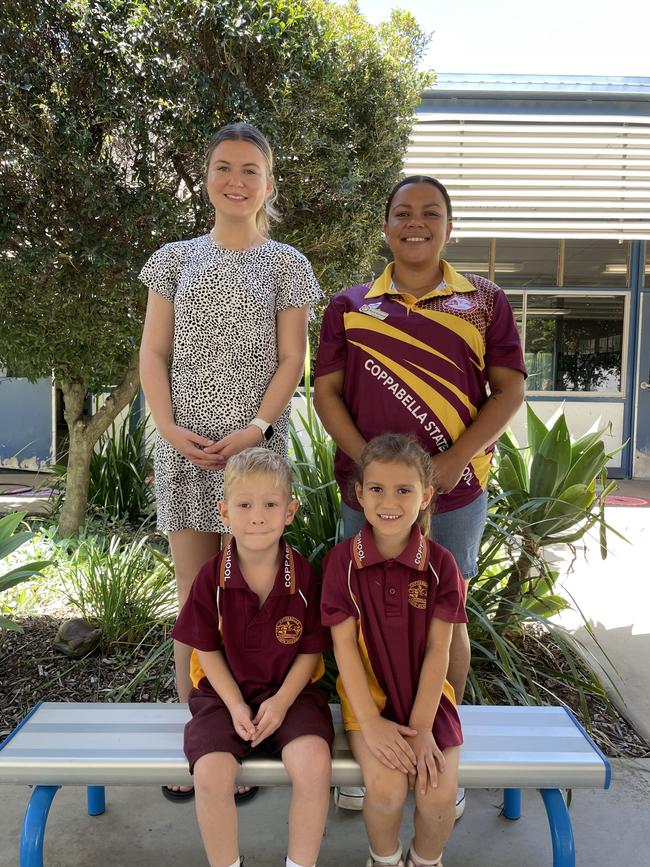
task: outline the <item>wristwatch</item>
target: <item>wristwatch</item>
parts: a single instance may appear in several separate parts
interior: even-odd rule
[[[274,429],[270,423],[263,420],[263,419],[256,417],[249,424],[249,426],[254,426],[258,427],[261,431],[263,435],[265,441],[270,441],[274,434]]]

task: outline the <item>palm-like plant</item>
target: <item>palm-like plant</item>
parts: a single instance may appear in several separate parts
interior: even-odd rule
[[[607,453],[602,439],[605,429],[593,432],[572,443],[564,414],[560,415],[549,430],[528,404],[528,447],[520,448],[510,433],[504,433],[498,441],[498,461],[495,472],[497,491],[491,503],[490,518],[484,539],[482,555],[483,565],[501,563],[503,568],[495,572],[488,581],[492,589],[500,591],[500,603],[493,617],[499,624],[507,624],[515,605],[528,606],[533,614],[549,614],[561,606],[561,600],[553,595],[553,586],[557,577],[543,557],[543,548],[552,545],[572,545],[596,525],[600,528],[601,553],[606,556],[606,524],[604,518],[604,499],[616,486],[615,482],[606,483],[606,463],[614,453]],[[598,479],[603,485],[599,492],[596,487]]]
[[[19,526],[25,518],[26,512],[9,513],[0,519],[0,563],[24,544],[32,539],[35,534],[28,530],[17,531]],[[50,565],[50,560],[22,563],[16,567],[0,575],[0,592],[8,589],[32,578]],[[22,632],[22,628],[18,623],[0,615],[0,629]]]

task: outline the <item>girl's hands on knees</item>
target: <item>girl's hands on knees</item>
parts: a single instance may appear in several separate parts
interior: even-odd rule
[[[276,694],[260,704],[258,711],[252,723],[256,726],[256,734],[251,746],[257,747],[263,740],[277,730],[282,723],[286,715],[289,706]]]
[[[417,735],[417,730],[377,716],[371,720],[362,724],[361,728],[364,739],[373,755],[387,768],[397,770],[407,774],[416,772],[416,756],[411,746],[405,738]]]
[[[419,729],[415,736],[408,738],[416,758],[416,772],[409,774],[409,784],[412,789],[416,786],[422,795],[426,795],[428,787],[437,788],[438,778],[438,773],[443,773],[445,769],[445,759],[434,738],[430,729]]]
[[[234,431],[215,443],[208,446],[205,450],[206,454],[210,455],[218,459],[221,468],[223,467],[228,458],[248,448],[261,445],[264,440],[263,434],[259,428],[255,426],[248,426],[248,427]]]
[[[229,709],[234,728],[236,732],[243,740],[252,741],[256,734],[256,729],[252,719],[252,712],[249,706],[244,703],[240,703]]]
[[[173,425],[160,431],[161,436],[194,465],[204,469],[219,469],[219,464],[214,455],[209,455],[206,451],[207,447],[214,445],[214,441],[199,435],[186,428],[177,425]]]

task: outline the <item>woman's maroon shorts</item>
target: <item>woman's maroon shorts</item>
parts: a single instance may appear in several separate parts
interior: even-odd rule
[[[191,774],[197,760],[202,756],[214,752],[229,752],[240,762],[249,755],[260,753],[267,756],[279,756],[286,745],[296,738],[307,735],[315,735],[323,738],[331,749],[334,736],[333,724],[325,692],[311,683],[298,696],[289,709],[280,727],[256,748],[252,748],[250,742],[243,740],[235,731],[230,714],[219,696],[194,689],[190,693],[188,701],[192,719],[186,724],[184,732],[184,750],[188,760]],[[257,712],[257,706],[252,706],[253,715]]]

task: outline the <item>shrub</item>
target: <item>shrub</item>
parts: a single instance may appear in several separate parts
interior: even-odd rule
[[[61,562],[64,584],[64,591],[69,602],[85,618],[101,626],[104,642],[109,644],[118,643],[137,644],[145,637],[153,625],[173,615],[176,609],[176,592],[171,561],[150,545],[146,537],[126,543],[118,536],[113,536],[108,540],[96,537],[89,537],[81,541],[68,559]]]
[[[9,513],[0,519],[0,564],[5,560],[15,551],[33,538],[35,534],[28,530],[17,531],[19,526],[26,516],[26,512]],[[36,576],[50,564],[50,560],[40,561],[24,562],[0,575],[0,592],[5,591]],[[14,621],[0,615],[0,629],[22,632],[22,627]]]

